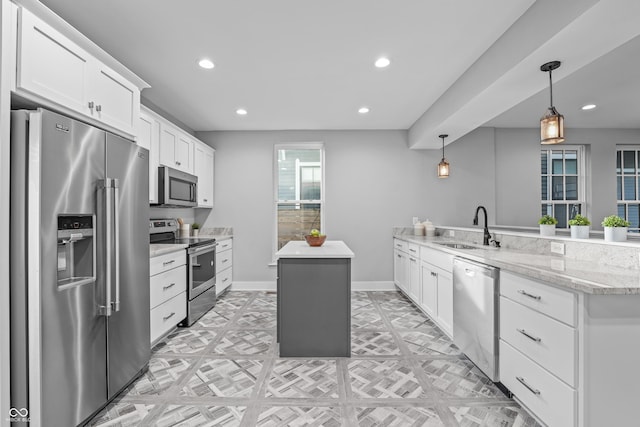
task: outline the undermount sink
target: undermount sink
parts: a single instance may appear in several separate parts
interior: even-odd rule
[[[471,246],[463,243],[449,242],[437,242],[437,244],[451,248],[456,249],[480,249],[476,246]]]

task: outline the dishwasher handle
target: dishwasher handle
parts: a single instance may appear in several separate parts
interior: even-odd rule
[[[477,274],[493,278],[497,278],[499,269],[498,268],[481,263],[466,259],[466,258],[455,257],[453,261],[454,269],[461,269],[466,276],[473,277]]]

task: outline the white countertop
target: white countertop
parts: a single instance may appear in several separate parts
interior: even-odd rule
[[[275,254],[276,259],[283,258],[354,258],[355,255],[343,241],[326,241],[321,247],[314,247],[310,246],[304,241],[290,241]]]
[[[183,244],[150,244],[150,257],[153,257],[185,249],[189,245]]]

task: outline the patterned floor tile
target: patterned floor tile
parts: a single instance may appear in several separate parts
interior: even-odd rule
[[[432,328],[436,326],[432,321],[415,308],[410,310],[398,310],[387,314],[387,317],[395,328],[402,329]]]
[[[225,311],[219,310],[215,310],[211,311],[198,320],[197,325],[203,327],[223,327],[229,324],[232,318],[237,314],[237,310]]]
[[[395,355],[400,353],[400,351],[395,340],[390,332],[384,332],[372,331],[362,332],[356,331],[351,333],[351,348],[353,356],[360,355]]]
[[[221,354],[230,354],[228,355],[241,354],[245,355],[252,354],[264,354],[269,351],[271,344],[274,340],[273,334],[265,331],[226,331],[220,342],[214,347],[214,353]]]
[[[356,412],[358,423],[360,427],[388,426],[390,427],[401,426],[430,427],[445,426],[434,410],[430,408],[412,407],[357,407]]]
[[[271,309],[276,310],[277,308],[277,295],[274,293],[262,293],[258,296],[257,296],[247,308],[250,310],[258,309],[263,310]]]
[[[382,309],[387,310],[393,311],[415,309],[414,305],[413,305],[409,299],[399,292],[390,291],[392,292],[376,292],[375,297],[379,304]]]
[[[176,358],[155,356],[150,360],[148,371],[132,384],[127,390],[127,396],[163,395],[170,387],[176,383],[195,362],[180,358]]]
[[[409,366],[404,361],[396,359],[386,360],[377,360],[369,359],[349,362],[349,374],[351,386],[354,396],[364,398],[416,398],[425,397],[425,392],[419,384]]]
[[[259,374],[263,366],[263,362],[259,360],[225,359],[217,359],[213,360],[205,360],[181,391],[180,395],[201,397],[206,396],[231,397],[246,397],[251,396]]]
[[[483,426],[518,427],[542,427],[537,421],[521,408],[517,406],[486,407],[480,406],[472,407],[448,407],[461,427],[479,427]]]
[[[307,360],[299,359],[278,359],[275,363],[271,377],[268,383],[267,397],[308,398],[319,398],[323,397],[334,398],[338,398],[338,388],[336,364],[335,360],[311,359]]]
[[[277,320],[275,310],[269,311],[257,311],[247,312],[243,313],[241,317],[238,318],[236,322],[237,326],[253,328],[270,329],[275,329]]]
[[[260,414],[256,425],[259,427],[281,427],[285,426],[289,427],[308,426],[339,427],[342,425],[340,411],[338,407],[286,407],[277,406],[273,407],[265,407]]]
[[[386,329],[385,325],[381,316],[378,311],[372,310],[353,310],[351,317],[351,329]]]
[[[351,292],[351,307],[354,311],[362,309],[374,309],[373,301],[367,292]]]
[[[438,355],[457,355],[462,354],[455,344],[441,331],[435,327],[433,328],[426,328],[409,332],[398,332],[411,352],[415,354]]]
[[[192,354],[201,352],[218,336],[214,331],[180,328],[168,336],[164,343],[159,344],[155,349],[156,354],[167,353]]]
[[[429,360],[420,362],[421,366],[431,381],[433,386],[438,389],[440,393],[446,396],[465,397],[490,397],[505,398],[505,396],[490,379],[483,374],[473,363],[467,360],[455,358]]]
[[[90,425],[93,426],[108,426],[131,427],[135,427],[139,425],[145,417],[147,417],[155,405],[127,403],[115,403],[110,405],[93,419]]]
[[[238,309],[243,307],[247,303],[249,299],[252,295],[250,292],[244,292],[232,291],[227,293],[224,297],[220,298],[216,303],[216,307],[220,310]]]
[[[156,427],[211,427],[218,426],[231,427],[240,426],[246,407],[228,406],[214,406],[170,405],[153,424]]]

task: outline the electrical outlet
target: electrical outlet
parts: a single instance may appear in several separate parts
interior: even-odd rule
[[[455,232],[454,230],[450,230],[448,231],[449,237],[453,237],[455,236]]]
[[[556,242],[551,242],[550,249],[552,253],[563,255],[565,254],[565,245],[564,243]]]

